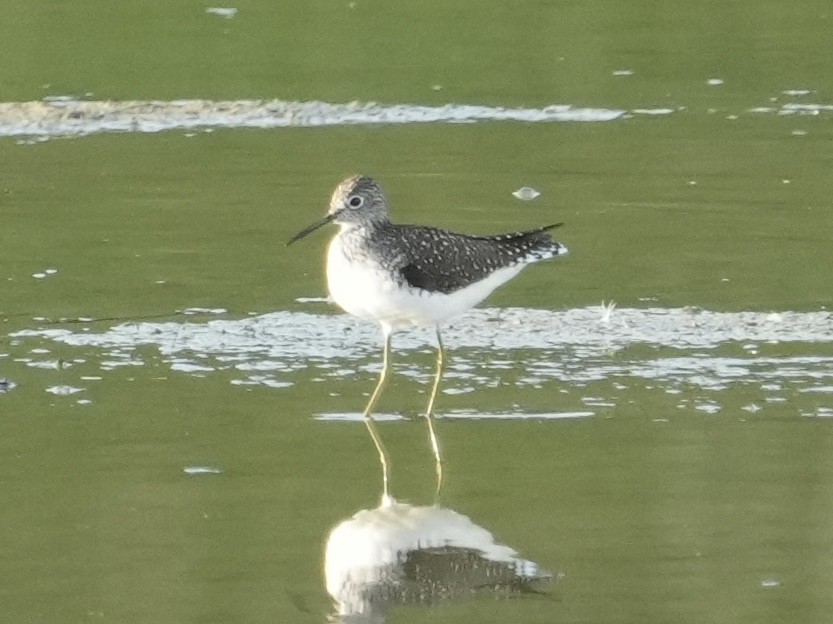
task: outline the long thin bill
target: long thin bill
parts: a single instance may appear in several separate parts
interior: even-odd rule
[[[335,216],[335,214],[329,214],[320,221],[313,224],[304,229],[292,237],[286,244],[288,246],[298,240],[302,239],[321,227],[331,222]]]

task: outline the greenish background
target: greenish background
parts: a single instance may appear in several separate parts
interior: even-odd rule
[[[833,9],[829,2],[407,2],[234,2],[239,14],[230,20],[204,13],[208,2],[2,1],[0,5],[0,96],[6,103],[66,94],[98,99],[248,98],[541,107],[554,104],[625,109],[668,107],[676,112],[601,123],[423,125],[216,131],[210,134],[104,135],[21,146],[14,138],[0,139],[0,375],[20,385],[0,398],[0,605],[9,622],[322,622],[330,606],[321,582],[321,549],[329,527],[377,499],[378,466],[362,425],[313,421],[334,402],[312,381],[284,389],[233,387],[221,374],[204,378],[175,372],[150,350],[144,366],[107,372],[89,406],[43,392],[45,387],[97,372],[96,349],[82,350],[90,364],[65,371],[32,369],[19,361],[41,347],[60,358],[80,353],[47,340],[12,340],[7,334],[61,319],[99,317],[96,328],[198,306],[227,308],[232,317],[277,310],[321,311],[294,299],[324,294],[321,237],[285,250],[283,241],[324,212],[330,190],[344,176],[361,170],[379,178],[392,198],[396,218],[485,234],[563,219],[562,237],[573,253],[547,270],[531,270],[491,298],[490,304],[566,309],[613,299],[621,306],[696,306],[718,310],[820,310],[833,294],[832,112],[801,116],[748,111],[791,101],[831,105],[830,34]],[[553,597],[529,601],[483,601],[396,613],[395,621],[504,622],[826,622],[833,611],[833,429],[828,421],[801,417],[802,409],[824,400],[790,389],[786,400],[752,416],[738,410],[743,398],[730,395],[720,415],[676,410],[634,382],[616,408],[582,421],[441,421],[449,478],[443,500],[530,557],[565,574]],[[421,421],[383,425],[402,498],[428,502],[432,475]],[[358,411],[374,378],[364,371],[337,383],[342,411]],[[412,380],[397,379],[382,408],[416,414],[423,401]],[[447,405],[489,411],[491,403],[525,403],[511,385],[502,397],[475,393],[441,400]],[[188,479],[184,465],[222,465],[222,476]],[[534,186],[543,196],[526,205],[509,194],[520,185]],[[789,355],[819,355],[820,345],[774,346]],[[60,269],[54,279],[31,279],[47,266]],[[809,89],[806,96],[783,95],[787,89]]]

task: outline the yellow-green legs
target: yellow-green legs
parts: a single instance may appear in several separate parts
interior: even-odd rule
[[[378,432],[372,414],[376,404],[385,386],[389,374],[390,362],[391,331],[384,327],[383,367],[376,386],[363,413],[364,422],[377,450],[382,468],[383,478],[383,501],[389,500],[390,462],[386,449]],[[439,328],[437,328],[436,333],[438,345],[435,376],[426,412],[426,419],[428,424],[430,445],[435,458],[436,482],[436,501],[438,502],[443,483],[443,464],[439,441],[437,435],[434,414],[434,407],[444,368],[444,349]]]
[[[434,411],[434,405],[442,376],[444,364],[444,349],[439,328],[437,326],[436,333],[438,347],[436,365],[436,373],[426,413],[427,424],[428,423],[430,443],[435,459],[435,463],[437,483],[435,496],[438,503],[443,482],[443,465],[439,442],[436,433],[435,419],[433,415]]]
[[[390,471],[388,455],[381,438],[376,429],[375,423],[371,414],[387,380],[389,365],[390,339],[390,331],[384,330],[384,337],[383,365],[378,382],[363,413],[363,417],[365,424],[378,452],[383,474],[383,502],[388,500],[389,496],[389,489]]]

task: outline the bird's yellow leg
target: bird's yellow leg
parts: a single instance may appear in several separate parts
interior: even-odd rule
[[[391,337],[390,332],[384,331],[383,367],[376,386],[363,413],[363,419],[365,424],[377,450],[382,468],[383,484],[383,501],[387,500],[389,496],[390,466],[387,452],[380,436],[377,430],[372,416],[372,412],[385,385],[389,370],[389,357]]]
[[[434,415],[434,407],[444,368],[444,349],[439,328],[437,326],[436,331],[438,345],[436,365],[436,371],[433,385],[426,412],[426,418],[428,423],[430,443],[435,459],[435,463],[437,483],[435,497],[438,504],[443,482],[443,462],[438,438],[436,432],[436,425]]]

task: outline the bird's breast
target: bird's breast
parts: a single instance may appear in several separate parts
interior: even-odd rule
[[[400,286],[395,274],[383,266],[371,256],[352,246],[340,236],[336,236],[330,243],[327,260],[327,278],[330,295],[335,302],[347,312],[356,316],[382,322],[391,314],[391,302],[399,290]]]
[[[355,244],[349,237],[335,236],[328,249],[327,268],[328,287],[331,297],[344,311],[359,317],[379,322],[385,329],[391,331],[414,326],[435,325],[461,314],[481,301],[496,288],[518,273],[524,266],[520,265],[496,270],[483,279],[451,293],[437,292],[410,286],[393,265],[386,265],[372,253]]]

